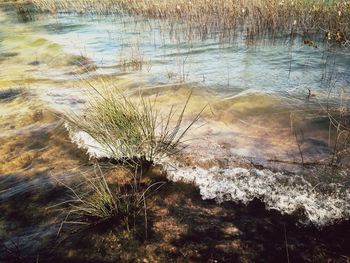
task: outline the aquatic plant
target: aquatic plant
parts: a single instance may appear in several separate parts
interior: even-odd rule
[[[291,124],[290,128],[291,132],[295,139],[296,147],[298,150],[300,157],[300,161],[293,161],[288,163],[295,163],[312,166],[328,165],[334,168],[340,168],[344,165],[348,168],[347,161],[350,155],[350,103],[346,89],[340,88],[336,88],[331,82],[331,80],[326,80],[330,86],[328,89],[328,96],[325,100],[323,96],[319,99],[312,93],[311,89],[308,89],[308,95],[306,96],[306,100],[311,106],[313,102],[315,109],[299,111],[292,111],[290,114],[290,120]],[[328,124],[328,142],[323,144],[327,148],[327,153],[324,157],[319,156],[316,160],[310,163],[306,161],[303,151],[303,144],[309,139],[305,136],[301,118],[307,119],[312,122],[318,122],[323,124],[326,130]]]
[[[120,61],[120,66],[123,71],[130,71],[128,70],[135,71],[142,71],[144,62],[143,61],[142,59],[132,58],[129,60],[126,58],[122,58]]]
[[[326,114],[329,120],[329,144],[331,147],[331,138],[334,138],[333,146],[333,153],[330,161],[330,165],[341,165],[344,160],[343,159],[347,160],[350,154],[350,102],[345,93],[342,89],[339,96],[334,100],[329,100],[326,105],[321,105],[321,107]]]
[[[140,165],[157,161],[177,153],[183,148],[182,144],[184,136],[189,130],[198,120],[204,108],[187,124],[183,124],[183,119],[185,111],[191,96],[191,93],[178,113],[172,106],[167,114],[161,114],[160,109],[157,109],[157,98],[151,99],[145,98],[141,96],[134,98],[128,97],[126,93],[119,91],[108,91],[101,93],[95,89],[96,93],[88,103],[82,114],[69,113],[65,118],[69,126],[77,133],[83,133],[82,136],[88,136],[99,145],[99,150],[103,152],[105,156],[115,160]]]
[[[20,22],[27,22],[32,21],[35,19],[33,10],[31,10],[29,6],[26,4],[21,3],[17,3],[15,4],[16,8],[16,13],[17,17]]]
[[[140,48],[139,43],[135,44],[129,44],[129,48],[126,52],[124,51],[121,52],[119,62],[119,67],[124,71],[142,71],[145,65],[148,72],[149,71],[151,67],[150,61],[147,61],[144,56],[140,50]]]
[[[54,12],[60,11],[86,13],[111,14],[126,13],[136,15],[141,15],[145,17],[167,19],[170,24],[171,31],[175,30],[176,26],[180,25],[179,30],[185,31],[186,35],[205,37],[210,34],[219,32],[221,36],[233,36],[234,31],[242,32],[248,38],[269,33],[274,36],[276,33],[291,34],[299,33],[304,34],[316,32],[322,33],[326,39],[348,44],[350,19],[350,1],[318,1],[292,0],[252,1],[242,0],[238,1],[232,0],[207,0],[175,1],[149,0],[109,0],[105,1],[89,0],[79,1],[57,0],[50,1],[44,0],[34,0],[33,2],[39,10]]]

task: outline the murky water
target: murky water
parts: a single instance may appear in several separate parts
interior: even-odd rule
[[[268,207],[288,214],[304,209],[304,221],[320,225],[328,224],[340,219],[349,218],[350,202],[348,168],[340,174],[328,176],[322,169],[308,169],[300,167],[302,151],[304,162],[329,162],[332,151],[333,140],[329,136],[329,119],[322,109],[327,101],[334,106],[349,105],[350,77],[350,50],[327,43],[317,43],[318,47],[304,45],[302,37],[269,41],[265,39],[252,43],[246,43],[243,35],[234,42],[227,43],[215,38],[185,41],[183,36],[169,33],[166,23],[127,17],[83,17],[74,15],[38,16],[36,21],[23,24],[9,13],[0,11],[0,135],[2,156],[0,174],[5,180],[0,179],[0,201],[31,191],[35,188],[54,184],[48,173],[52,168],[58,174],[79,165],[78,153],[73,153],[75,145],[61,142],[68,138],[61,129],[58,133],[56,112],[78,111],[82,109],[90,94],[86,80],[98,86],[116,87],[147,96],[158,96],[158,107],[168,109],[173,105],[182,105],[192,89],[193,93],[185,118],[190,121],[204,105],[208,106],[197,126],[190,132],[188,146],[182,156],[165,164],[170,179],[190,181],[199,186],[203,197],[220,201],[233,200],[246,203],[256,197],[262,199]],[[87,148],[91,143],[86,138],[71,134],[80,147]],[[42,181],[31,181],[30,177],[43,173]],[[48,224],[43,224],[37,236],[47,232]],[[30,227],[23,232],[14,234],[25,236],[32,231]],[[252,168],[252,164],[265,166],[263,170]],[[18,177],[20,183],[16,184],[9,177]],[[97,154],[93,149],[89,149],[91,155]],[[49,149],[42,146],[50,142]],[[348,166],[346,157],[342,164]],[[295,129],[300,133],[295,136]]]

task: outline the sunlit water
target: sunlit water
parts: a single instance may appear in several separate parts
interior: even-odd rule
[[[213,115],[205,120],[209,123],[200,135],[207,135],[209,140],[215,143],[229,145],[231,152],[248,157],[267,159],[299,160],[299,152],[291,129],[293,125],[302,130],[306,137],[303,142],[306,158],[319,158],[319,154],[329,155],[328,128],[328,118],[304,121],[314,113],[318,116],[321,109],[319,103],[325,102],[331,90],[330,100],[342,96],[346,103],[348,97],[350,55],[346,50],[321,44],[318,48],[303,45],[301,36],[291,40],[276,40],[269,44],[262,40],[255,44],[247,45],[242,39],[233,43],[225,43],[215,39],[187,41],[180,37],[169,36],[169,29],[160,22],[129,18],[100,18],[60,15],[56,17],[43,19],[31,24],[34,32],[45,32],[45,39],[60,46],[65,54],[83,55],[91,59],[98,67],[97,71],[89,74],[78,74],[82,78],[96,74],[122,75],[128,82],[127,86],[144,90],[148,95],[159,94],[168,105],[179,103],[194,88],[195,93],[193,114],[200,109],[199,105],[208,103]],[[75,74],[68,75],[59,70],[46,72],[38,71],[39,77],[67,80],[77,78]],[[133,61],[142,61],[141,71],[138,66],[128,64]],[[185,81],[186,85],[173,87],[168,85]],[[309,91],[312,95],[308,99]],[[77,98],[77,94],[70,96]]]
[[[347,170],[333,177],[318,169],[305,169],[301,167],[300,146],[305,162],[328,161],[331,154],[333,141],[329,139],[329,120],[322,110],[322,104],[329,100],[331,104],[342,102],[347,104],[350,84],[350,50],[323,43],[316,48],[303,44],[301,36],[294,39],[263,40],[248,44],[241,35],[234,42],[222,42],[215,38],[186,41],[186,36],[169,35],[169,30],[164,23],[133,18],[83,17],[72,15],[43,16],[32,22],[24,24],[18,23],[15,18],[1,13],[0,20],[0,52],[3,56],[0,62],[0,88],[22,87],[35,96],[37,103],[55,112],[80,111],[89,97],[89,87],[81,79],[100,86],[102,78],[106,85],[129,90],[133,95],[141,92],[145,96],[158,96],[158,106],[166,111],[172,105],[182,105],[192,89],[193,93],[185,118],[189,120],[207,105],[200,122],[189,134],[188,146],[180,158],[162,161],[171,180],[182,180],[195,183],[200,189],[203,198],[215,199],[219,202],[229,200],[246,203],[255,198],[263,200],[268,208],[291,214],[303,211],[302,221],[322,225],[349,217],[350,205],[349,181]],[[23,128],[12,129],[8,121],[10,114],[31,109],[32,105],[27,101],[18,103],[0,102],[1,122],[9,124],[0,130],[0,137],[9,137],[15,134],[32,132],[34,128],[30,123]],[[90,145],[97,146],[86,134],[72,133],[70,138],[93,156],[103,156],[103,151]],[[28,183],[0,191],[0,200],[4,200],[28,188]],[[77,55],[88,58],[88,64],[97,65],[86,72],[78,63],[86,64],[84,60],[75,61]],[[134,60],[143,62],[135,65],[127,63]],[[252,168],[261,164],[263,169]]]

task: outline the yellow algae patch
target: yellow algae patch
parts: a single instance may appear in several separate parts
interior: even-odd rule
[[[56,71],[58,66],[62,68],[62,75],[65,72],[71,72],[77,66],[71,62],[76,60],[74,55],[66,54],[63,50],[62,46],[56,43],[50,41],[45,38],[45,32],[40,30],[36,27],[32,27],[31,24],[19,24],[13,25],[5,23],[0,23],[1,40],[0,53],[0,65],[1,69],[0,74],[0,88],[3,82],[16,81],[31,79],[40,79],[44,76],[50,76],[50,71]],[[83,59],[84,66],[89,59]],[[0,10],[1,17],[7,18]]]
[[[63,50],[60,45],[50,42],[42,37],[37,33],[23,33],[26,35],[13,37],[8,35],[2,43],[3,50],[11,50],[11,52],[18,52],[18,55],[8,59],[7,62],[21,63],[25,65],[34,60],[39,60],[44,63],[48,63],[58,56],[63,54]],[[15,34],[22,34],[19,32]]]
[[[45,45],[49,43],[48,40],[47,40],[43,38],[38,38],[40,39],[37,39],[29,43],[28,42],[28,46],[35,47],[37,47]]]
[[[13,85],[13,82],[10,80],[5,80],[0,78],[0,90],[3,89],[7,88]]]
[[[253,93],[245,92],[245,94],[238,94],[238,95],[223,99],[213,105],[214,108],[218,110],[224,110],[233,109],[240,112],[246,112],[259,110],[263,109],[267,110],[268,109],[274,109],[278,105],[282,105],[283,101],[275,96],[261,93]]]

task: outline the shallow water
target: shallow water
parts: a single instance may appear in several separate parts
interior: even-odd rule
[[[300,210],[304,211],[303,221],[321,226],[349,217],[348,170],[337,176],[302,167],[298,142],[301,146],[304,162],[322,161],[328,163],[334,141],[329,140],[329,119],[322,111],[322,106],[327,100],[336,106],[342,96],[341,103],[349,105],[350,70],[350,53],[348,49],[325,43],[318,43],[318,48],[304,45],[301,36],[291,39],[262,40],[248,44],[242,35],[232,42],[225,42],[215,38],[186,41],[186,36],[169,35],[167,25],[158,21],[146,21],[138,18],[122,17],[83,17],[75,15],[37,16],[37,20],[25,24],[19,23],[11,13],[0,12],[0,82],[1,98],[7,96],[6,100],[0,99],[1,124],[0,138],[4,143],[2,148],[3,158],[0,169],[1,176],[32,174],[44,173],[42,184],[47,185],[48,169],[58,169],[55,173],[64,172],[64,168],[78,165],[77,156],[71,153],[73,145],[64,146],[52,142],[49,150],[40,147],[42,138],[49,141],[62,137],[56,130],[58,119],[52,116],[57,112],[80,111],[91,94],[86,81],[97,86],[114,87],[127,90],[131,95],[158,96],[158,106],[165,111],[172,105],[182,105],[192,89],[193,94],[184,120],[190,120],[203,106],[208,105],[199,123],[189,134],[188,148],[177,160],[169,160],[165,166],[170,179],[193,182],[200,188],[203,198],[234,201],[246,203],[257,197],[263,200],[269,208],[290,214]],[[19,180],[18,185],[3,183],[0,187],[0,201],[33,189],[39,182]],[[88,146],[96,144],[88,140],[84,134],[71,134],[71,138],[82,148],[88,148],[90,155],[103,155],[101,151]],[[302,132],[303,138],[296,142],[291,126]],[[127,64],[133,60],[143,62],[136,65]],[[33,147],[27,147],[33,140],[37,139]],[[261,165],[266,167],[262,170],[252,167]],[[15,90],[13,99],[9,89]],[[32,230],[25,229],[23,235]]]
[[[207,136],[215,143],[230,145],[234,153],[248,157],[267,159],[299,160],[300,156],[291,129],[291,123],[301,128],[306,137],[303,143],[305,150],[304,155],[312,161],[319,158],[319,154],[326,156],[330,153],[328,137],[328,118],[320,118],[315,124],[305,118],[312,118],[313,114],[320,115],[320,103],[325,102],[331,89],[331,97],[338,98],[342,88],[344,103],[348,101],[350,55],[347,49],[340,49],[323,43],[317,48],[304,45],[301,36],[289,41],[281,39],[269,44],[264,40],[248,46],[242,39],[233,43],[227,43],[214,39],[186,41],[169,36],[166,24],[127,17],[117,18],[78,17],[73,15],[59,15],[52,18],[45,17],[25,26],[31,28],[33,39],[40,31],[45,35],[39,40],[30,42],[29,46],[35,46],[36,51],[53,47],[58,54],[49,64],[54,64],[62,58],[63,54],[71,54],[88,57],[97,66],[97,70],[84,75],[76,70],[69,71],[59,68],[55,70],[38,70],[32,73],[35,78],[45,78],[68,82],[77,78],[95,78],[99,75],[106,74],[114,77],[120,75],[128,83],[116,84],[123,87],[140,89],[149,95],[160,94],[165,105],[178,103],[195,87],[192,112],[196,112],[202,104],[209,103],[212,115],[205,119],[210,124],[198,133],[199,137]],[[46,94],[63,104],[65,99],[55,93]],[[79,101],[79,92],[72,91],[71,99]],[[128,65],[132,61],[139,61],[142,65],[142,70],[137,66]],[[170,85],[183,82],[187,83],[181,87]],[[62,96],[69,95],[69,87]],[[313,96],[308,100],[309,89]],[[267,147],[255,147],[262,143]],[[16,35],[15,39],[19,40],[22,36]],[[68,100],[67,104],[75,104]]]

